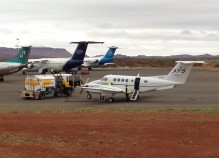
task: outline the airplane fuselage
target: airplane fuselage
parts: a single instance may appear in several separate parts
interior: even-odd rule
[[[95,57],[89,58],[85,58],[84,63],[83,62],[82,67],[97,67],[101,65],[103,65],[107,63],[109,63],[113,61],[113,58],[108,58],[101,56],[103,57]]]
[[[15,73],[19,71],[24,67],[27,65],[24,64],[16,63],[2,62],[0,64],[0,76],[10,75],[11,74]]]
[[[68,58],[46,58],[42,59],[39,59],[29,60],[29,66],[32,65],[32,68],[24,69],[23,71],[33,72],[37,72],[40,70],[38,69],[46,68],[50,70],[58,71],[62,71],[66,69],[74,69],[70,67],[67,66],[69,65],[73,65],[69,62],[73,62],[74,63],[74,67],[78,67],[78,66],[82,65],[82,67],[98,67],[100,65],[99,62],[102,59],[100,58],[88,58],[84,60],[84,62],[80,60],[71,60]],[[30,63],[33,61],[33,64]]]
[[[70,59],[68,58],[45,58],[45,59],[41,59],[42,61],[42,63],[39,58],[39,62],[34,62],[32,65],[34,67],[26,69],[23,71],[34,72],[38,72],[39,69],[47,68],[47,69],[51,70],[51,69],[55,71],[62,71],[63,67],[67,62]],[[31,64],[31,63],[29,64],[30,66]],[[46,60],[44,61],[42,60]]]
[[[140,93],[150,91],[160,90],[169,89],[173,88],[174,86],[178,84],[178,83],[166,80],[165,81],[165,76],[159,76],[145,77],[131,76],[113,75],[107,75],[102,78],[103,79],[93,81],[93,82],[88,83],[88,86],[92,85],[92,84],[102,85],[110,86],[111,84],[114,88],[115,87],[122,89],[124,93],[125,91],[127,86],[129,93],[133,92],[134,90],[138,89]],[[100,93],[100,90],[86,89],[86,91],[94,93]]]

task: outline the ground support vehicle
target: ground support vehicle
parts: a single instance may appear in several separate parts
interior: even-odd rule
[[[71,74],[50,74],[48,75],[27,75],[25,79],[25,83],[24,90],[20,91],[20,93],[21,97],[25,98],[29,98],[40,99],[40,100],[45,98],[45,96],[50,94],[55,96],[55,97],[59,95],[71,96],[73,91],[75,87],[80,85],[81,84],[81,80],[80,76],[77,75],[73,77],[73,75]]]

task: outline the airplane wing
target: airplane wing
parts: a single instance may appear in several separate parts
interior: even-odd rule
[[[90,90],[100,91],[98,92],[100,93],[104,92],[117,93],[124,92],[121,88],[115,87],[111,85],[103,85],[97,84],[93,84],[91,85],[80,86],[77,88],[85,89],[89,91]]]
[[[106,63],[103,65],[115,65],[115,63]]]
[[[40,59],[30,59],[29,58],[28,63],[44,63],[48,61],[48,59],[44,58]]]

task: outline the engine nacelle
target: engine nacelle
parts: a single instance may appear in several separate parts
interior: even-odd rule
[[[99,60],[95,60],[94,63],[99,63]]]
[[[28,64],[27,67],[29,69],[33,68],[34,66],[34,64]]]

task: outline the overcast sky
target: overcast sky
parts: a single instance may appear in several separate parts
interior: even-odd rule
[[[104,45],[95,45],[89,46],[87,54],[90,56],[105,53],[109,46],[117,46],[121,48],[116,53],[131,55],[146,55],[150,56],[157,55],[184,54],[205,54],[203,53],[219,54],[219,0],[213,0],[208,1],[204,0],[108,0],[40,0],[0,0],[0,11],[0,36],[0,47],[14,47],[17,43],[16,38],[19,38],[20,45],[47,46],[57,48],[63,48],[73,53],[76,46],[68,43],[72,41],[88,40],[97,41],[105,41]]]

